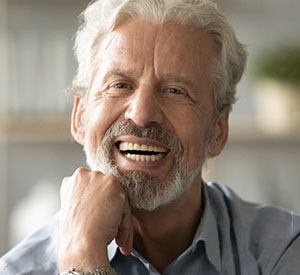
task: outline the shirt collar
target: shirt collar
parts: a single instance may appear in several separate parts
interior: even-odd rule
[[[118,249],[118,247],[114,239],[109,245],[108,248],[108,255],[109,261],[113,261],[112,260],[115,256]]]
[[[220,273],[221,267],[220,246],[218,230],[216,219],[212,209],[207,190],[206,183],[202,182],[203,186],[202,191],[203,189],[204,210],[200,223],[196,231],[192,244],[193,245],[197,244],[199,241],[203,241],[205,245],[206,251],[207,256],[209,260]]]
[[[195,245],[201,241],[205,242],[206,253],[209,260],[220,273],[221,268],[220,245],[219,240],[219,236],[217,227],[217,223],[214,215],[208,195],[206,183],[202,183],[203,188],[202,189],[204,193],[202,197],[204,201],[204,211],[199,225],[197,229],[191,246]],[[117,252],[118,247],[114,239],[108,247],[108,257],[110,262],[114,258]]]

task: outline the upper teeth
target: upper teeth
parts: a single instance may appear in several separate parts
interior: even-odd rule
[[[139,151],[145,151],[154,152],[163,153],[167,152],[167,149],[162,147],[153,146],[143,145],[145,144],[140,144],[125,142],[121,142],[119,146],[119,149],[122,151],[134,150]]]

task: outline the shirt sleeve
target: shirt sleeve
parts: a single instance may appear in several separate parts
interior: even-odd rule
[[[14,270],[10,270],[8,266],[4,260],[0,258],[0,274],[3,275],[12,275],[17,274]]]
[[[271,275],[299,275],[300,273],[300,232],[297,237],[293,240],[279,259],[270,274]]]

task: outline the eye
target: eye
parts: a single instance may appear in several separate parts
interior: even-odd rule
[[[122,96],[126,95],[130,93],[134,90],[133,85],[126,81],[121,80],[119,81],[115,81],[109,84],[107,90],[106,88],[106,92],[112,96],[117,96],[122,95]]]
[[[119,82],[121,83],[116,83],[112,85],[113,88],[118,89],[132,89],[131,85],[125,82]]]
[[[186,93],[180,89],[172,87],[171,88],[167,88],[166,91],[167,93],[175,95],[183,95]]]

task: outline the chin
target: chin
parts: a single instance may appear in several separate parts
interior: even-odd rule
[[[173,202],[180,198],[190,187],[192,182],[201,174],[202,162],[199,163],[192,171],[188,171],[182,162],[175,164],[172,170],[166,178],[165,180],[161,180],[142,171],[126,171],[118,169],[112,160],[106,159],[101,152],[88,154],[88,150],[86,150],[87,156],[87,162],[91,169],[105,174],[112,175],[119,179],[120,183],[124,189],[128,196],[130,206],[134,209],[149,211],[153,211],[157,209]]]

